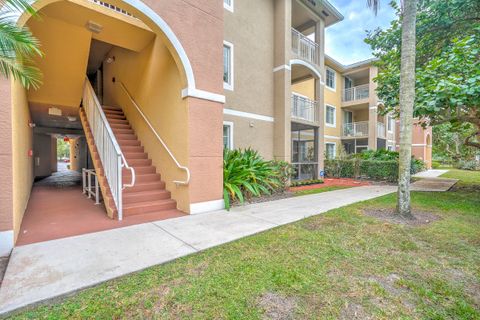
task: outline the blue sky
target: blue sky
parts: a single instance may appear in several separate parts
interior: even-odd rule
[[[389,26],[390,22],[395,18],[394,10],[387,4],[391,1],[385,0],[381,0],[380,9],[376,17],[372,10],[366,6],[366,0],[328,0],[344,15],[344,20],[327,28],[326,31],[326,40],[325,47],[326,53],[338,61],[344,64],[349,64],[370,58],[372,57],[370,46],[362,42],[366,36],[366,30],[372,30],[378,27],[384,28]]]

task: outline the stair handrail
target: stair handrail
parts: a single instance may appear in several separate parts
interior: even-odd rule
[[[158,140],[167,152],[178,168],[185,171],[187,176],[186,180],[182,181],[174,180],[173,182],[178,185],[188,185],[190,181],[191,176],[188,167],[181,165],[168,147],[167,145],[154,128],[152,124],[141,110],[139,106],[134,99],[126,87],[124,83],[120,81],[121,86],[128,98],[134,106],[143,119],[149,127]]]
[[[98,99],[94,91],[88,78],[86,77],[83,95],[83,105],[92,133],[104,169],[104,173],[111,190],[114,201],[117,207],[119,221],[123,219],[122,200],[122,193],[123,189],[134,186],[136,178],[135,171],[128,163],[119,145]],[[123,173],[121,168],[125,168],[131,172],[131,180],[129,184],[123,184],[122,179]],[[99,138],[106,135],[110,147],[105,146],[105,142]],[[113,150],[106,151],[105,154],[101,152],[105,147],[108,149],[113,148]],[[90,98],[93,103],[93,110],[88,102]],[[100,118],[100,126],[97,127],[98,122],[97,118]],[[107,161],[112,159],[112,155],[117,159],[113,161]],[[108,163],[113,163],[112,167],[108,167]]]

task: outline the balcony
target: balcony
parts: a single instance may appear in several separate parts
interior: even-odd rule
[[[347,123],[343,124],[342,137],[345,138],[363,138],[368,137],[369,131],[369,126],[368,121],[363,121],[359,122]]]
[[[365,85],[361,85],[346,89],[345,88],[342,92],[342,102],[351,102],[363,100],[369,98],[369,84],[363,84]]]
[[[292,28],[291,33],[292,31],[292,51],[294,58],[301,59],[318,66],[320,65],[320,46],[316,43],[298,31]]]
[[[299,96],[294,94],[292,97],[292,101],[291,116],[292,120],[297,120],[306,122],[317,123],[319,122],[319,112],[318,103],[305,97]]]

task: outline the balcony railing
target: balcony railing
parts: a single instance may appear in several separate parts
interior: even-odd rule
[[[292,28],[292,51],[295,57],[301,59],[305,60],[316,65],[320,65],[320,45],[310,39],[298,31]]]
[[[297,120],[319,123],[319,110],[317,102],[304,97],[293,94],[292,97],[292,102],[291,115],[292,119]]]
[[[386,131],[385,124],[380,122],[378,122],[377,125],[377,137],[380,138],[385,139],[386,137]]]
[[[368,127],[368,121],[360,121],[362,122],[344,123],[343,126],[342,136],[346,138],[367,137],[368,137],[369,132]]]
[[[368,98],[369,96],[369,84],[366,84],[362,85],[346,89],[343,90],[342,95],[342,100],[343,102],[347,102],[359,100]]]

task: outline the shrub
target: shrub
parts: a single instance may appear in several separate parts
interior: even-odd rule
[[[386,180],[392,182],[398,181],[398,162],[394,160],[383,161],[373,160],[361,160],[360,163],[360,176],[368,179],[377,180]]]
[[[416,159],[412,157],[411,166],[411,174],[415,174],[419,172],[427,170],[426,169],[426,164],[422,160]]]
[[[325,160],[324,165],[324,170],[326,175],[329,176],[338,178],[351,177],[357,176],[355,168],[356,168],[356,160],[353,159],[349,160]]]
[[[321,184],[325,182],[321,179],[312,179],[310,180],[305,180],[292,182],[290,186],[293,187],[303,186],[317,184]]]
[[[441,164],[440,162],[436,161],[432,161],[432,164],[431,162],[432,169],[436,169],[440,168]]]
[[[480,167],[477,161],[473,160],[459,160],[461,161],[456,162],[454,166],[455,168],[463,170],[468,170],[473,171],[480,170]]]
[[[251,149],[239,150],[229,150],[225,149],[223,163],[224,193],[225,208],[230,209],[231,205],[231,201],[237,200],[244,204],[245,198],[256,197],[267,194],[271,194],[272,191],[285,188],[288,182],[291,170],[288,164],[283,162],[267,161],[262,158],[257,152]]]
[[[367,160],[372,160],[387,161],[398,160],[399,158],[399,153],[394,151],[390,151],[385,149],[380,149],[375,151],[373,150],[369,150],[361,152],[363,153],[358,154],[360,159]]]

